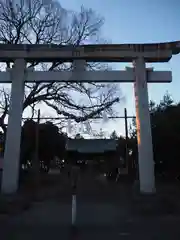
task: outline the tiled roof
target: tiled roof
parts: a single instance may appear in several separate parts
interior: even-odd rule
[[[66,146],[66,150],[69,151],[76,151],[82,153],[101,153],[109,151],[116,151],[117,143],[117,141],[113,139],[68,139]]]

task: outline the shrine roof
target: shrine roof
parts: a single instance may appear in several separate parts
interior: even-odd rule
[[[113,139],[68,139],[66,146],[66,150],[69,151],[76,151],[80,153],[102,153],[110,151],[116,151],[117,145],[117,141]]]

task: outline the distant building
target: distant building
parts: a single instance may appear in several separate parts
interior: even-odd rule
[[[70,151],[76,152],[82,154],[100,154],[108,152],[115,152],[117,148],[118,141],[113,139],[89,139],[77,138],[75,139],[68,139],[67,142],[66,147],[66,151]]]
[[[73,163],[74,161],[74,163],[81,160],[99,160],[107,158],[111,159],[117,155],[117,146],[118,142],[116,140],[112,139],[68,139],[66,146],[66,158]]]

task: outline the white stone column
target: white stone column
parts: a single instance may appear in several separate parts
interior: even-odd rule
[[[136,116],[137,133],[138,147],[138,156],[139,169],[140,191],[142,193],[155,193],[155,182],[154,169],[153,152],[152,139],[151,128],[149,108],[148,92],[147,85],[147,75],[145,62],[143,58],[139,58],[134,61],[134,67],[135,81],[134,86],[135,94]]]
[[[11,100],[9,112],[8,125],[6,139],[5,151],[3,164],[2,185],[2,192],[6,194],[12,193],[16,192],[18,188],[19,172],[20,145],[21,137],[21,123],[23,106],[24,94],[24,81],[25,75],[26,63],[24,59],[19,59],[15,61],[14,67],[11,71],[11,79],[12,83],[11,94]]]

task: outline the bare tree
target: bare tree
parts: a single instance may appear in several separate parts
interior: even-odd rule
[[[9,89],[6,89],[2,87],[0,90],[0,109],[1,113],[0,120],[0,126],[4,133],[6,133],[6,128],[5,119],[8,114],[9,107],[10,103],[10,93]]]
[[[86,40],[97,43],[100,38],[100,30],[104,20],[91,9],[86,9],[82,6],[79,13],[66,10],[60,5],[58,1],[48,0],[21,0],[17,1],[9,0],[0,0],[0,43],[13,44],[53,44],[66,45],[70,44],[76,46],[81,44]],[[54,109],[57,114],[71,118],[78,122],[87,120],[91,117],[102,114],[102,111],[106,111],[109,114],[113,114],[114,110],[113,105],[119,101],[119,97],[116,96],[119,93],[117,85],[108,84],[86,83],[58,83],[54,82],[46,83],[37,83],[29,83],[25,85],[25,96],[23,110],[31,108],[33,114],[38,104],[43,103],[52,109]],[[61,69],[71,69],[71,63],[56,62],[46,64],[37,62],[32,63],[29,67],[43,68],[49,71]],[[4,89],[0,91],[4,99],[1,101],[2,107],[0,106],[2,114],[0,118],[0,126],[4,129],[4,119],[8,113],[9,105],[9,92]],[[88,67],[92,67],[96,70],[100,65],[94,64]],[[7,67],[11,67],[10,63],[7,63]]]

